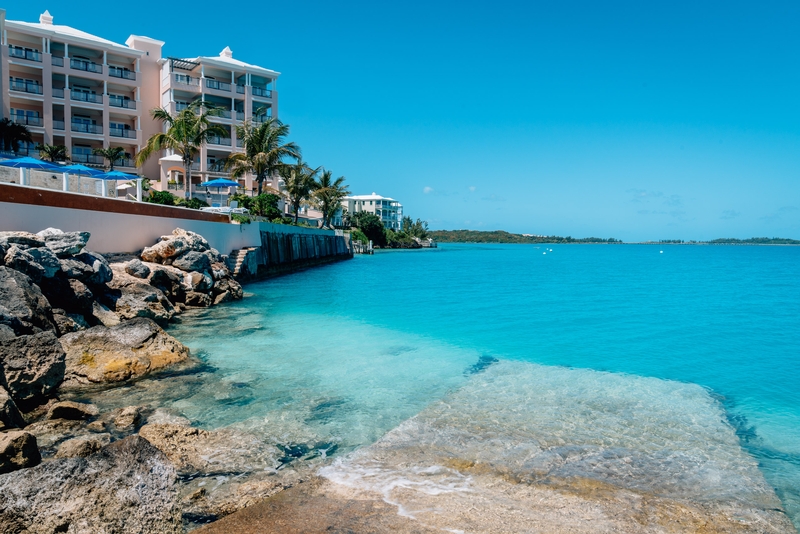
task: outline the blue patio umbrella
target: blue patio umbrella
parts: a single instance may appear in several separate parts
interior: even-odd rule
[[[94,169],[81,164],[73,164],[59,168],[63,171],[65,171],[71,174],[76,174],[79,176],[83,174],[94,177],[100,174],[104,174],[104,171],[98,169]]]
[[[211,180],[207,182],[199,184],[202,187],[215,187],[219,188],[224,187],[238,187],[239,183],[238,182],[222,178],[216,178],[218,179]]]
[[[108,172],[102,172],[92,176],[95,178],[106,180],[135,180],[140,178],[139,176],[126,173],[119,171],[112,171]]]
[[[204,183],[199,184],[202,187],[213,187],[217,188],[217,194],[221,193],[219,192],[220,188],[225,187],[238,187],[240,183],[227,179],[222,178],[218,178]],[[220,195],[220,204],[222,203]]]
[[[24,169],[37,169],[51,171],[56,171],[60,172],[61,167],[35,158],[27,157],[21,157],[14,159],[0,161],[0,166]],[[20,185],[24,185],[24,174],[21,174]]]

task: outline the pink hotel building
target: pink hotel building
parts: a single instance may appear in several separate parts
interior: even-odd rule
[[[148,138],[163,126],[150,118],[150,109],[163,107],[174,113],[196,100],[202,100],[222,109],[222,116],[211,119],[223,125],[228,136],[214,138],[203,148],[193,167],[193,184],[227,174],[219,163],[233,152],[241,150],[241,141],[237,139],[235,127],[248,119],[257,122],[269,116],[278,117],[277,72],[236,60],[227,46],[218,57],[162,58],[163,41],[132,35],[121,45],[67,26],[53,24],[52,16],[46,10],[37,23],[5,20],[5,10],[0,9],[0,52],[2,115],[28,127],[35,141],[21,151],[38,157],[34,146],[40,143],[66,146],[74,163],[101,166],[106,162],[91,151],[95,148],[123,147],[127,157],[115,166],[121,170],[149,177],[155,189],[168,190],[173,181],[182,181],[183,169],[179,156],[166,154],[152,158],[140,169],[135,168],[133,160]],[[250,192],[253,187],[253,177],[249,176],[239,182]]]

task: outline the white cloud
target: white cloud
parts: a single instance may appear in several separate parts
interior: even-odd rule
[[[472,192],[476,191],[477,188],[474,186],[469,186],[469,191]]]
[[[428,194],[434,191],[432,187],[427,186],[423,188],[423,193]]]

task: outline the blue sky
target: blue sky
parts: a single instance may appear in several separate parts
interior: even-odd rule
[[[401,200],[408,215],[428,220],[432,228],[502,229],[527,233],[611,237],[627,240],[768,236],[800,237],[800,5],[796,2],[548,2],[490,2],[266,2],[244,6],[197,1],[183,14],[156,2],[121,3],[95,2],[31,2],[7,8],[9,20],[34,20],[48,8],[58,24],[67,24],[122,43],[131,32],[164,40],[166,56],[215,55],[230,45],[236,58],[280,71],[280,117],[288,123],[308,162],[345,176],[355,194],[375,192]]]

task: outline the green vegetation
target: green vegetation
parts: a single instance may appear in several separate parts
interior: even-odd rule
[[[513,234],[502,230],[494,231],[456,230],[451,231],[441,230],[427,232],[429,237],[433,238],[435,242],[450,243],[509,243],[532,244],[597,243],[621,243],[621,240],[610,238],[606,239],[593,237],[576,239],[569,236],[565,237],[555,236],[531,236],[519,234]]]
[[[402,219],[402,231],[412,237],[416,237],[420,239],[427,239],[429,236],[428,222],[418,218],[415,222],[407,216]]]
[[[342,176],[333,181],[332,176],[332,172],[324,169],[315,187],[314,198],[316,206],[319,208],[323,215],[322,227],[329,227],[331,219],[335,216],[336,212],[341,208],[341,202],[350,192],[346,185],[344,185],[345,178]]]
[[[374,247],[385,247],[388,241],[387,237],[387,233],[381,220],[377,215],[363,211],[357,213],[352,216],[352,223],[366,236],[367,240],[372,240]]]
[[[16,123],[8,118],[0,119],[0,150],[12,152],[16,155],[19,151],[21,142],[32,142],[32,138],[29,129],[25,125]]]
[[[294,214],[294,223],[298,224],[299,211],[302,203],[308,200],[317,187],[316,177],[321,168],[311,169],[305,162],[299,161],[295,164],[283,165],[281,168],[281,174],[284,179],[287,198]]]
[[[152,190],[150,196],[144,199],[146,202],[163,205],[172,206],[176,205],[177,198],[168,191],[158,191]]]
[[[280,197],[277,195],[269,193],[263,193],[253,198],[243,194],[237,194],[230,197],[230,201],[237,201],[239,206],[247,209],[253,215],[266,218],[270,221],[282,218],[283,214],[278,208]]]
[[[97,148],[92,151],[94,155],[99,155],[108,160],[110,165],[108,171],[110,172],[114,170],[114,166],[116,162],[121,160],[125,158],[125,153],[124,148],[120,147],[110,147],[108,148]]]
[[[209,207],[209,204],[202,200],[198,198],[191,198],[189,199],[179,199],[176,201],[176,205],[192,209],[198,210],[205,207]]]
[[[800,240],[796,240],[787,238],[776,238],[755,237],[747,239],[722,238],[709,241],[706,243],[713,244],[731,244],[754,245],[752,244],[761,245],[800,245]]]
[[[249,224],[251,223],[251,219],[249,216],[240,214],[231,214],[231,221],[236,222],[240,224]]]
[[[351,230],[351,239],[354,241],[358,241],[365,244],[368,244],[368,239],[364,233],[360,230],[356,228],[356,229]]]
[[[35,147],[40,153],[40,158],[45,161],[54,162],[64,162],[70,159],[68,150],[65,145],[56,145],[40,144]]]
[[[244,153],[236,153],[229,156],[226,166],[231,172],[232,179],[236,179],[247,173],[255,174],[258,185],[258,195],[262,194],[264,181],[282,168],[286,158],[291,158],[299,162],[301,157],[301,151],[299,146],[292,142],[284,142],[285,137],[289,134],[289,126],[282,123],[277,119],[270,117],[256,127],[249,119],[243,126],[237,126],[237,138],[243,141]]]
[[[226,137],[228,133],[222,125],[211,123],[209,117],[220,116],[222,111],[202,101],[193,101],[184,109],[172,116],[166,108],[156,108],[151,111],[151,116],[166,125],[166,132],[157,133],[150,137],[145,145],[136,157],[136,166],[140,167],[152,156],[159,153],[163,150],[171,150],[180,155],[184,166],[184,183],[191,184],[191,167],[202,146],[213,136]]]

